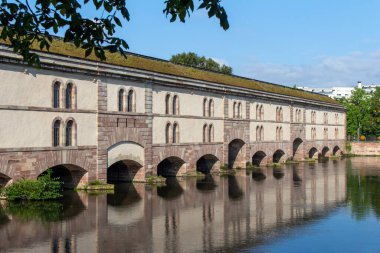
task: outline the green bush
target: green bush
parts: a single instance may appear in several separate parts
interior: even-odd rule
[[[227,164],[224,164],[220,166],[220,170],[227,170],[228,168]]]
[[[102,185],[106,185],[106,183],[102,181],[98,180],[93,180],[95,181],[91,181],[87,184],[89,185],[94,186]]]
[[[41,176],[36,180],[27,179],[23,179],[14,183],[5,189],[5,196],[10,200],[41,200],[56,199],[62,197],[62,183],[58,181],[58,179],[51,177],[52,171],[48,170],[45,174]]]

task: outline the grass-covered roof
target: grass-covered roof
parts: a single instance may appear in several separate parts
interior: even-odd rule
[[[302,98],[334,104],[339,104],[337,101],[326,96],[308,92],[293,88],[283,86],[261,81],[241,77],[213,72],[171,63],[171,62],[133,54],[128,54],[128,58],[124,58],[121,54],[115,53],[106,53],[107,58],[106,63],[133,68],[137,69],[150,71],[165,74],[205,81],[255,90]],[[72,43],[63,43],[65,42],[55,39],[51,45],[49,52],[60,55],[86,59],[96,61],[100,61],[93,54],[86,58],[85,57],[84,50],[80,48],[76,48]]]

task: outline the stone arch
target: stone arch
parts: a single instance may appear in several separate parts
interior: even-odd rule
[[[273,163],[278,163],[283,161],[283,157],[285,156],[285,152],[283,150],[279,149],[275,151],[273,155]]]
[[[51,176],[52,178],[56,178],[63,183],[63,188],[69,189],[73,189],[79,185],[87,172],[85,169],[77,165],[71,164],[58,164],[60,165],[56,165],[49,168],[52,172]],[[47,170],[46,170],[39,174],[37,178],[47,173]]]
[[[220,163],[218,158],[214,155],[210,154],[205,154],[207,155],[204,155],[200,158],[198,160],[196,164],[196,167],[197,171],[201,172],[204,174],[210,174],[211,171],[216,169]]]
[[[313,147],[309,150],[308,156],[310,157],[308,158],[316,158],[318,156],[318,152],[317,148]]]
[[[1,173],[0,174],[0,190],[3,186],[4,187],[11,181],[11,177],[5,174]]]
[[[296,138],[293,142],[293,150],[293,160],[302,160],[304,158],[303,153],[303,140],[300,138]]]
[[[229,143],[228,148],[228,167],[231,168],[241,167],[244,168],[246,163],[246,156],[245,143],[243,140],[239,139],[234,139]]]
[[[326,145],[325,147],[323,147],[321,154],[322,157],[327,157],[328,154],[330,150]]]
[[[136,142],[128,141],[123,141],[115,144],[111,146],[107,149],[107,182],[129,182],[141,180],[144,180],[144,170],[142,169],[144,166],[144,147]]]
[[[252,160],[252,164],[256,166],[260,166],[262,161],[263,161],[266,156],[266,154],[262,151],[258,151],[253,155]]]
[[[337,154],[340,150],[341,153],[341,150],[339,146],[335,146],[333,149],[333,154],[334,156],[337,155]]]
[[[157,174],[158,176],[169,177],[176,177],[179,172],[185,170],[186,164],[184,160],[176,156],[170,156],[161,161],[157,166]]]

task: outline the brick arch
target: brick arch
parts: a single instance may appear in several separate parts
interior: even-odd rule
[[[62,165],[72,165],[82,169],[87,172],[92,169],[90,167],[95,165],[91,160],[86,157],[88,154],[84,153],[89,151],[82,152],[82,154],[77,150],[67,150],[65,151],[57,151],[49,154],[49,153],[44,154],[44,156],[39,158],[35,164],[34,170],[35,172],[34,178],[37,178],[40,174],[44,172],[48,169],[54,167]],[[65,153],[65,155],[61,154]]]
[[[308,151],[307,156],[308,154],[308,158],[313,158],[318,157],[318,153],[319,154],[318,148],[317,148],[313,146],[314,147],[309,148]]]
[[[220,165],[220,159],[216,156],[212,154],[206,154],[202,156],[196,161],[196,170],[205,174],[209,174],[211,171],[216,170]]]
[[[239,139],[246,143],[249,143],[248,139],[247,141],[246,129],[242,127],[235,127],[237,128],[233,128],[228,131],[227,140],[228,143],[237,139]]]
[[[1,155],[0,158],[0,174],[4,175],[4,176],[9,178],[12,179],[15,177],[16,170],[15,165],[15,163],[7,159],[1,159]]]
[[[137,128],[113,128],[113,131],[106,133],[104,133],[102,137],[104,137],[104,143],[102,143],[105,147],[106,148],[107,148],[116,144],[120,142],[126,142],[128,141],[136,143],[141,146],[146,148],[147,144],[141,132],[142,131]]]

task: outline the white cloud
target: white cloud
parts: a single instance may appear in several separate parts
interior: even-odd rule
[[[347,55],[335,57],[327,56],[319,56],[315,64],[303,65],[296,66],[275,64],[262,63],[258,61],[254,61],[244,66],[243,75],[253,78],[270,82],[291,86],[296,85],[301,86],[320,87],[343,86],[351,86],[355,85],[357,81],[361,81],[365,83],[380,83],[380,50],[368,53],[358,52],[353,52]]]

